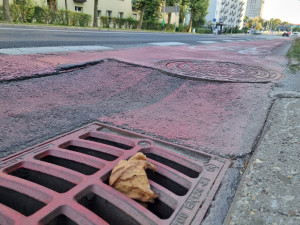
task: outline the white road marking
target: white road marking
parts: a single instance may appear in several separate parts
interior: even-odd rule
[[[42,47],[22,48],[14,48],[0,49],[0,54],[15,55],[34,54],[48,53],[61,52],[80,51],[91,51],[106,50],[110,50],[113,48],[102,46],[61,46],[57,47]]]
[[[212,41],[197,41],[197,42],[205,44],[213,44],[218,43],[220,42]]]
[[[155,43],[148,43],[148,44],[160,46],[176,46],[187,45],[189,44],[178,42],[159,42]]]
[[[234,40],[221,40],[227,42],[232,42],[236,40]]]

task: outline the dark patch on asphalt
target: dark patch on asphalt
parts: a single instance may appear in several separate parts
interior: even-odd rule
[[[96,120],[103,115],[109,116],[114,113],[119,113],[125,110],[141,108],[159,101],[167,95],[180,87],[184,81],[180,79],[175,79],[164,75],[157,71],[141,67],[135,67],[120,63],[114,62],[108,62],[91,67],[88,67],[83,70],[78,70],[56,76],[52,76],[2,84],[0,84],[0,93],[1,97],[0,102],[0,122],[1,132],[0,136],[1,144],[0,158],[34,145],[60,134]]]

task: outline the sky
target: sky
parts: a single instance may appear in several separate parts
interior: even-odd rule
[[[300,24],[300,0],[265,0],[265,5],[263,11],[262,18],[268,20],[272,18],[278,18],[282,20],[283,21],[287,21],[291,23]]]

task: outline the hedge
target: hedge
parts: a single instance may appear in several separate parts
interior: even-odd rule
[[[121,28],[132,29],[136,29],[137,27],[138,21],[131,17],[126,18],[122,18],[110,17],[102,16],[100,19],[100,25],[103,27],[110,28],[110,27],[114,28],[118,28],[123,29]]]
[[[53,10],[46,6],[33,5],[32,1],[26,0],[24,5],[17,4],[17,1],[10,5],[10,13],[12,22],[32,23],[63,25],[81,26],[84,27],[91,25],[92,18],[89,14],[73,12],[64,10]],[[3,7],[0,6],[0,20],[4,20],[3,11]]]

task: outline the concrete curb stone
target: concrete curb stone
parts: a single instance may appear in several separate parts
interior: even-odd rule
[[[300,158],[300,99],[296,98],[280,98],[275,100],[270,115],[266,124],[263,137],[248,166],[243,177],[233,203],[227,215],[224,224],[229,225],[253,225],[265,225],[269,224],[276,225],[296,225],[300,224],[300,196],[299,192],[300,188],[300,166],[299,162]]]

